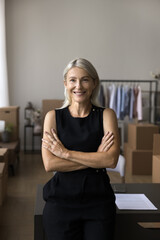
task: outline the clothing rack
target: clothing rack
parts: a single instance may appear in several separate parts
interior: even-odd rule
[[[139,83],[148,84],[149,96],[149,122],[151,122],[151,95],[153,91],[155,92],[154,103],[155,108],[154,117],[154,123],[156,123],[156,119],[157,107],[157,99],[158,85],[158,81],[156,80],[119,80],[121,79],[117,80],[113,80],[107,79],[106,80],[102,79],[101,81],[100,79],[100,83],[108,82],[113,83],[136,83],[141,84]]]

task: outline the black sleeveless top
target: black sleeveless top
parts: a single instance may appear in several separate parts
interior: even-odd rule
[[[45,186],[43,192],[43,197],[45,201],[56,202],[57,205],[70,206],[82,206],[85,204],[88,206],[96,206],[87,216],[104,218],[108,218],[112,217],[112,212],[115,207],[115,199],[113,191],[110,184],[110,181],[105,169],[86,168],[86,169],[64,172],[58,171],[53,177]],[[56,109],[56,115],[57,133],[59,138],[62,142],[65,147],[70,150],[88,152],[96,152],[99,146],[104,135],[103,126],[103,114],[104,108],[98,107],[93,105],[90,112],[88,116],[83,118],[73,117],[70,113],[68,107],[61,109]]]
[[[56,117],[57,133],[59,138],[65,147],[70,150],[80,151],[87,152],[96,152],[101,142],[102,138],[104,134],[103,127],[103,112],[104,108],[93,106],[92,106],[91,110],[88,116],[83,118],[77,117],[73,117],[70,113],[68,107],[61,109],[56,109]]]

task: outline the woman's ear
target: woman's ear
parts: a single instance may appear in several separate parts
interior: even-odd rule
[[[68,86],[67,85],[66,81],[64,79],[63,84],[64,82],[64,87]]]
[[[67,85],[67,81],[65,79],[64,81],[64,85],[66,88]]]

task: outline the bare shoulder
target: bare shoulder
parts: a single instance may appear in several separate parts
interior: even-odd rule
[[[103,124],[104,130],[105,132],[110,131],[114,132],[117,131],[118,124],[116,114],[114,110],[109,108],[105,108],[107,109],[104,109],[103,116]]]
[[[44,131],[46,131],[50,132],[51,131],[51,127],[52,128],[56,129],[56,123],[55,114],[55,110],[52,110],[48,112],[45,117],[44,122]]]
[[[106,108],[105,110],[104,108],[103,117],[104,119],[109,118],[116,118],[116,114],[114,110],[110,108]]]
[[[45,116],[45,120],[47,120],[51,118],[53,119],[55,116],[55,110],[52,110],[48,112],[47,113]]]

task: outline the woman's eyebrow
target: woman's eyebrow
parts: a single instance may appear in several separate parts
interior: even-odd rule
[[[82,78],[90,78],[90,76],[88,75],[84,76],[80,77]],[[74,76],[70,76],[69,79],[71,79],[75,78],[76,79],[78,77]]]
[[[81,78],[90,78],[90,76],[88,75],[84,76]]]
[[[69,79],[73,78],[77,78],[74,76],[70,76]]]

